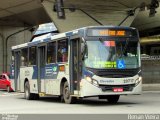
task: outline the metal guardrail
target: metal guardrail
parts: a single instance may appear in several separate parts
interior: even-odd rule
[[[145,57],[141,56],[141,60],[160,60],[160,56],[143,56]]]

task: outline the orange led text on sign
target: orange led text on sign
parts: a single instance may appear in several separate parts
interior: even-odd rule
[[[117,35],[116,34],[116,31],[112,30],[109,30],[108,33],[108,35],[113,36]]]
[[[117,36],[125,36],[125,31],[117,31]]]
[[[108,35],[108,30],[102,30],[98,33],[101,35]]]
[[[104,41],[104,45],[107,46],[111,47],[115,47],[115,41]]]
[[[125,31],[121,31],[109,30],[102,30],[98,33],[101,35],[105,35],[114,36],[125,36]]]

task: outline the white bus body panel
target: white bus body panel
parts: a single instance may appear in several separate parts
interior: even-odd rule
[[[65,65],[66,70],[62,72],[60,71],[58,72],[57,79],[41,79],[41,89],[40,91],[46,94],[51,95],[60,95],[60,87],[61,81],[64,77],[67,80],[69,80],[69,69],[68,65]],[[20,81],[20,82],[16,84],[19,85],[20,83],[20,92],[24,92],[24,85],[26,78],[29,82],[30,88],[30,92],[33,93],[38,93],[38,86],[37,82],[38,83],[37,79],[32,79],[33,71],[34,73],[33,67],[21,67],[20,70],[20,75],[19,73]],[[12,80],[12,86],[16,86],[14,84],[14,80]],[[69,81],[68,82],[69,84]]]
[[[46,84],[45,86],[46,88],[46,93],[45,91],[46,94],[55,95],[60,95],[60,87],[61,81],[64,77],[66,80],[69,80],[69,75],[66,75],[65,72],[59,72],[57,78],[58,79],[52,80],[54,79],[50,80],[45,80]]]
[[[33,93],[38,93],[38,90],[37,79],[32,79],[33,72],[33,70],[34,72],[33,67],[21,67],[20,70],[20,75],[19,73],[20,79],[20,87],[21,85],[20,91],[23,92],[24,92],[24,85],[26,78],[29,82],[30,88],[30,92]]]

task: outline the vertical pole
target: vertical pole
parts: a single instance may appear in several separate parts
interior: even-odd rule
[[[4,69],[5,66],[4,63],[5,65],[4,60],[4,56],[5,58],[4,53],[4,38],[3,34],[0,33],[0,36],[2,40],[2,55],[3,53],[2,58],[2,65],[3,63],[2,71],[5,72]]]

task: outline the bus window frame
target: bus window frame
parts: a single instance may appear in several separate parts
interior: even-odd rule
[[[21,49],[16,51],[20,51],[20,68],[28,67],[28,63],[29,55],[29,49],[28,48],[30,47],[26,46],[28,47],[19,48]],[[22,65],[22,58],[21,60],[22,55],[22,51],[23,49],[27,49],[27,65],[25,66],[26,65]]]
[[[39,47],[45,47],[45,62],[44,60],[45,64],[43,65],[47,65],[47,43],[49,42],[45,42],[38,44],[36,47],[37,54],[36,57],[38,58],[38,51]],[[37,58],[36,64],[37,62],[36,66],[38,66],[38,60]]]
[[[47,46],[46,51],[47,49],[46,58],[46,65],[53,64],[58,63],[57,62],[57,53],[58,45],[58,41],[57,40],[53,40],[49,42],[47,42],[46,48]],[[55,55],[56,58],[55,63],[53,62],[54,63],[50,62],[52,63],[48,63],[47,59],[48,61],[48,44],[53,43],[55,42],[56,46],[56,57]]]
[[[69,40],[71,40],[67,37],[64,37],[56,40],[57,44],[57,59],[56,63],[61,64],[69,63],[69,54],[70,56],[69,51]],[[63,41],[63,40],[67,41],[68,52],[67,50],[68,54],[68,58],[67,62],[59,62],[58,59],[58,41]]]
[[[37,66],[37,46],[28,46],[28,67]],[[36,61],[35,65],[31,65],[29,64],[30,54],[30,48],[33,48],[31,47],[35,47],[36,51],[36,60],[34,61]]]

